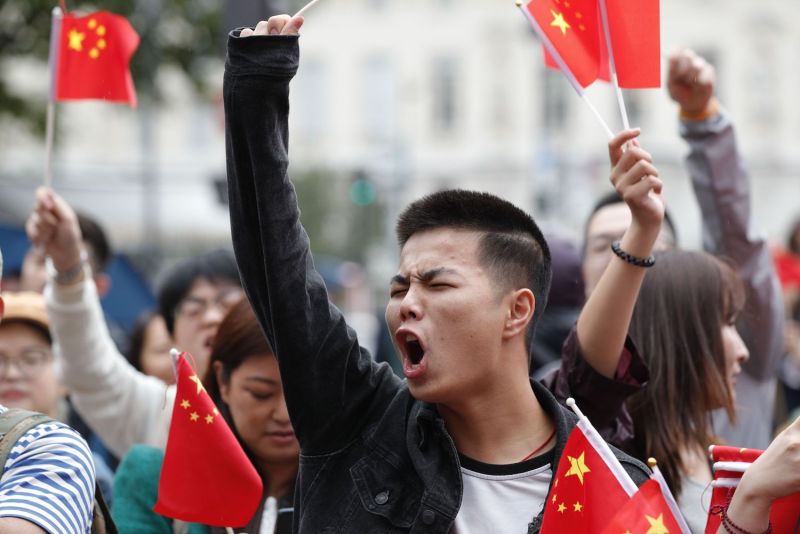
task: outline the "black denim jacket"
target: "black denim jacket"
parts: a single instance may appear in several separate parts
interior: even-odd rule
[[[294,530],[305,533],[448,533],[461,505],[462,481],[457,451],[435,406],[413,399],[406,386],[386,364],[377,364],[361,346],[336,307],[330,303],[322,279],[313,266],[308,237],[300,223],[295,192],[288,178],[288,86],[299,65],[298,37],[266,36],[239,38],[237,30],[229,37],[224,84],[227,163],[232,239],[244,287],[278,359],[287,403],[302,452],[295,496]],[[557,428],[555,465],[576,419],[542,385],[533,382],[532,389]],[[638,485],[647,479],[648,469],[642,464],[618,452],[623,464]],[[541,510],[530,510],[533,521]],[[538,518],[529,530],[538,531]]]

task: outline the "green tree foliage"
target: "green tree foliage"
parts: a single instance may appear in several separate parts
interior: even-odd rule
[[[93,3],[67,2],[66,8],[79,14],[103,9],[127,17],[141,37],[141,43],[132,60],[131,69],[140,98],[151,98],[157,100],[159,96],[155,82],[158,69],[169,64],[182,70],[200,92],[205,91],[205,72],[210,60],[221,60],[223,53],[223,2],[215,0],[103,0]],[[43,131],[45,102],[39,97],[14,93],[9,82],[15,73],[8,66],[9,59],[23,57],[45,62],[48,55],[52,8],[58,4],[52,0],[4,0],[0,5],[0,117],[14,116],[35,131]]]

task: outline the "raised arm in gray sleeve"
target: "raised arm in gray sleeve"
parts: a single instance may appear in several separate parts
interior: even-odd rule
[[[722,112],[704,121],[681,121],[681,136],[688,142],[690,149],[686,162],[702,215],[704,249],[717,256],[727,258],[733,262],[745,285],[747,297],[746,307],[737,325],[750,352],[750,357],[744,366],[744,371],[755,380],[764,381],[775,377],[781,360],[783,349],[783,307],[781,290],[768,249],[766,238],[759,230],[751,212],[749,178],[738,149],[732,121]]]

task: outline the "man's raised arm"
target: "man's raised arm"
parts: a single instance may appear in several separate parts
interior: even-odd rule
[[[232,32],[229,38],[224,83],[227,165],[232,237],[243,285],[279,361],[286,398],[295,431],[305,454],[321,454],[334,451],[351,441],[369,420],[379,415],[401,386],[387,365],[377,366],[368,353],[359,347],[355,334],[345,323],[341,313],[330,302],[321,278],[314,268],[307,235],[300,223],[296,194],[288,176],[288,136],[289,82],[297,71],[299,56],[297,31],[303,19],[280,16],[259,23],[255,28]]]

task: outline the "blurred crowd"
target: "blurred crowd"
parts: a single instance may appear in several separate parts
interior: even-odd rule
[[[661,201],[657,167],[630,132],[610,144],[612,190],[598,201],[586,219],[581,243],[546,235],[552,262],[552,281],[543,313],[536,305],[536,330],[528,346],[531,379],[542,382],[562,402],[572,396],[608,442],[641,461],[655,455],[693,532],[704,531],[712,475],[705,451],[714,443],[766,450],[800,415],[800,219],[793,224],[784,243],[767,240],[751,210],[750,181],[735,136],[734,120],[716,97],[713,67],[689,50],[670,57],[667,92],[680,111],[675,127],[687,146],[686,168],[702,215],[703,251],[685,251],[672,221],[681,217]],[[9,455],[0,484],[0,519],[32,524],[47,532],[89,532],[99,513],[91,495],[109,505],[111,517],[121,532],[214,532],[220,529],[168,519],[153,512],[175,394],[172,347],[192,355],[196,372],[264,481],[264,501],[248,525],[237,525],[237,532],[288,532],[301,523],[298,497],[302,488],[307,514],[313,514],[314,483],[298,477],[301,449],[312,456],[326,425],[302,410],[306,390],[282,381],[288,351],[303,344],[280,336],[281,325],[313,323],[299,308],[275,308],[274,271],[257,280],[244,269],[271,262],[246,256],[263,241],[237,242],[251,236],[233,235],[235,249],[212,250],[184,259],[162,275],[155,309],[146,311],[129,333],[105,318],[100,301],[113,282],[105,269],[114,252],[101,222],[74,210],[55,190],[40,188],[25,226],[31,245],[20,274],[19,291],[3,291],[4,310],[0,324],[0,406],[44,413],[54,430],[48,434],[29,430],[30,457]],[[334,298],[367,354],[398,382],[405,374],[412,383],[421,365],[413,354],[428,342],[399,334],[391,312],[398,283],[401,299],[413,283],[400,275],[393,282],[388,312],[365,313],[343,286]],[[35,443],[49,437],[78,450],[57,468],[63,488],[47,487],[31,469]],[[298,301],[314,302],[320,295],[297,290],[309,280],[287,280]],[[347,279],[364,288],[367,284],[360,266],[347,264]],[[327,380],[348,382],[347,371],[331,368]],[[53,502],[41,496],[46,491],[64,491],[66,496]],[[786,213],[787,226],[800,214],[800,195],[796,213]],[[390,381],[377,373],[357,380]],[[458,448],[463,465],[469,465],[469,453]],[[268,250],[263,254],[292,255],[286,250]],[[455,532],[471,532],[455,519]],[[230,209],[249,210],[244,199]],[[319,405],[339,398],[321,395]],[[319,466],[314,476],[332,476]],[[656,265],[637,265],[652,257]],[[308,333],[309,344],[320,333]]]

